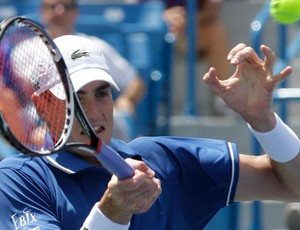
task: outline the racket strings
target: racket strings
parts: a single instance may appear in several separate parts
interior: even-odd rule
[[[45,44],[44,40],[31,29],[21,23],[13,23],[2,36],[0,44],[0,108],[3,117],[13,135],[26,147],[31,150],[36,151],[53,148],[59,140],[64,129],[66,113],[65,92],[64,87],[57,87],[59,78],[59,74],[51,53]],[[51,134],[48,132],[51,128]]]

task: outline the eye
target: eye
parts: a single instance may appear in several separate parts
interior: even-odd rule
[[[110,91],[107,89],[100,89],[102,90],[98,90],[95,92],[95,96],[98,98],[103,98],[109,96]]]
[[[84,101],[84,97],[83,97],[79,95],[77,95],[78,97],[79,102],[83,103],[82,102]]]

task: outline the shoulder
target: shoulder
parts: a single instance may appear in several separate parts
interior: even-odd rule
[[[1,148],[0,157],[0,162],[3,159],[8,158],[6,157],[17,155],[18,153],[18,151],[9,144],[5,139],[1,138],[0,139],[0,144]]]
[[[17,228],[17,225],[24,224],[23,228],[28,228],[26,220],[30,219],[32,221],[30,225],[33,229],[38,229],[33,227],[38,225],[45,226],[44,224],[48,223],[47,227],[51,226],[58,225],[58,221],[51,214],[55,209],[55,197],[57,189],[50,170],[47,166],[46,161],[41,158],[28,156],[21,154],[16,156],[5,158],[0,164],[0,201],[1,205],[0,214],[1,218],[0,229],[5,226],[7,230]]]
[[[8,179],[16,181],[21,180],[25,178],[29,179],[30,178],[36,182],[40,181],[44,183],[45,181],[46,183],[48,177],[50,173],[50,169],[48,167],[46,162],[43,158],[31,156],[29,156],[22,154],[18,154],[18,155],[6,158],[0,162],[0,181]]]
[[[167,136],[163,136],[159,137],[143,137],[137,138],[128,143],[125,143],[121,141],[113,141],[114,148],[123,154],[123,157],[130,157],[138,154],[149,166],[158,171],[165,171],[171,168],[180,170],[187,167],[189,170],[183,169],[191,173],[202,171],[207,174],[212,175],[217,174],[217,175],[221,174],[225,171],[230,172],[233,167],[238,167],[238,153],[235,144],[222,140],[198,138],[179,137]]]
[[[182,152],[188,152],[194,154],[213,152],[217,154],[226,153],[230,152],[230,148],[235,148],[235,144],[223,140],[212,139],[200,138],[180,137],[170,136],[160,136],[156,137],[143,137],[135,139],[127,144],[136,149],[148,152],[152,150],[161,151],[165,151],[177,153]]]
[[[19,154],[3,159],[0,163],[0,169],[11,168],[15,169],[19,169],[29,167],[35,165],[40,165],[44,164],[42,158],[40,157],[30,156],[20,153]]]
[[[29,156],[22,154],[20,154],[15,156],[9,157],[5,159],[0,162],[0,185],[1,183],[0,191],[4,194],[15,194],[15,199],[20,195],[22,196],[26,194],[29,197],[35,196],[38,194],[45,194],[45,192],[50,190],[53,191],[56,189],[55,186],[56,183],[55,176],[51,170],[48,163],[45,159],[41,157],[37,157]],[[23,193],[23,195],[18,193]]]

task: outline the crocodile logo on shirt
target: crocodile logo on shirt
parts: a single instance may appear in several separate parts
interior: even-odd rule
[[[88,52],[84,51],[80,51],[79,49],[77,50],[71,54],[71,59],[74,60],[85,56],[85,57],[89,56]]]

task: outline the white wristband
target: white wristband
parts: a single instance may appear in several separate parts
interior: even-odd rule
[[[98,207],[98,203],[96,203],[88,216],[85,221],[83,225],[80,230],[94,230],[98,229],[105,230],[126,230],[130,227],[129,226],[130,223],[126,225],[119,224],[112,221],[104,215]]]
[[[293,159],[298,155],[300,148],[300,141],[296,134],[280,119],[275,112],[276,122],[276,126],[270,131],[262,133],[255,130],[248,124],[248,126],[251,132],[256,138],[264,150],[269,156],[272,160],[279,162],[287,162]]]

